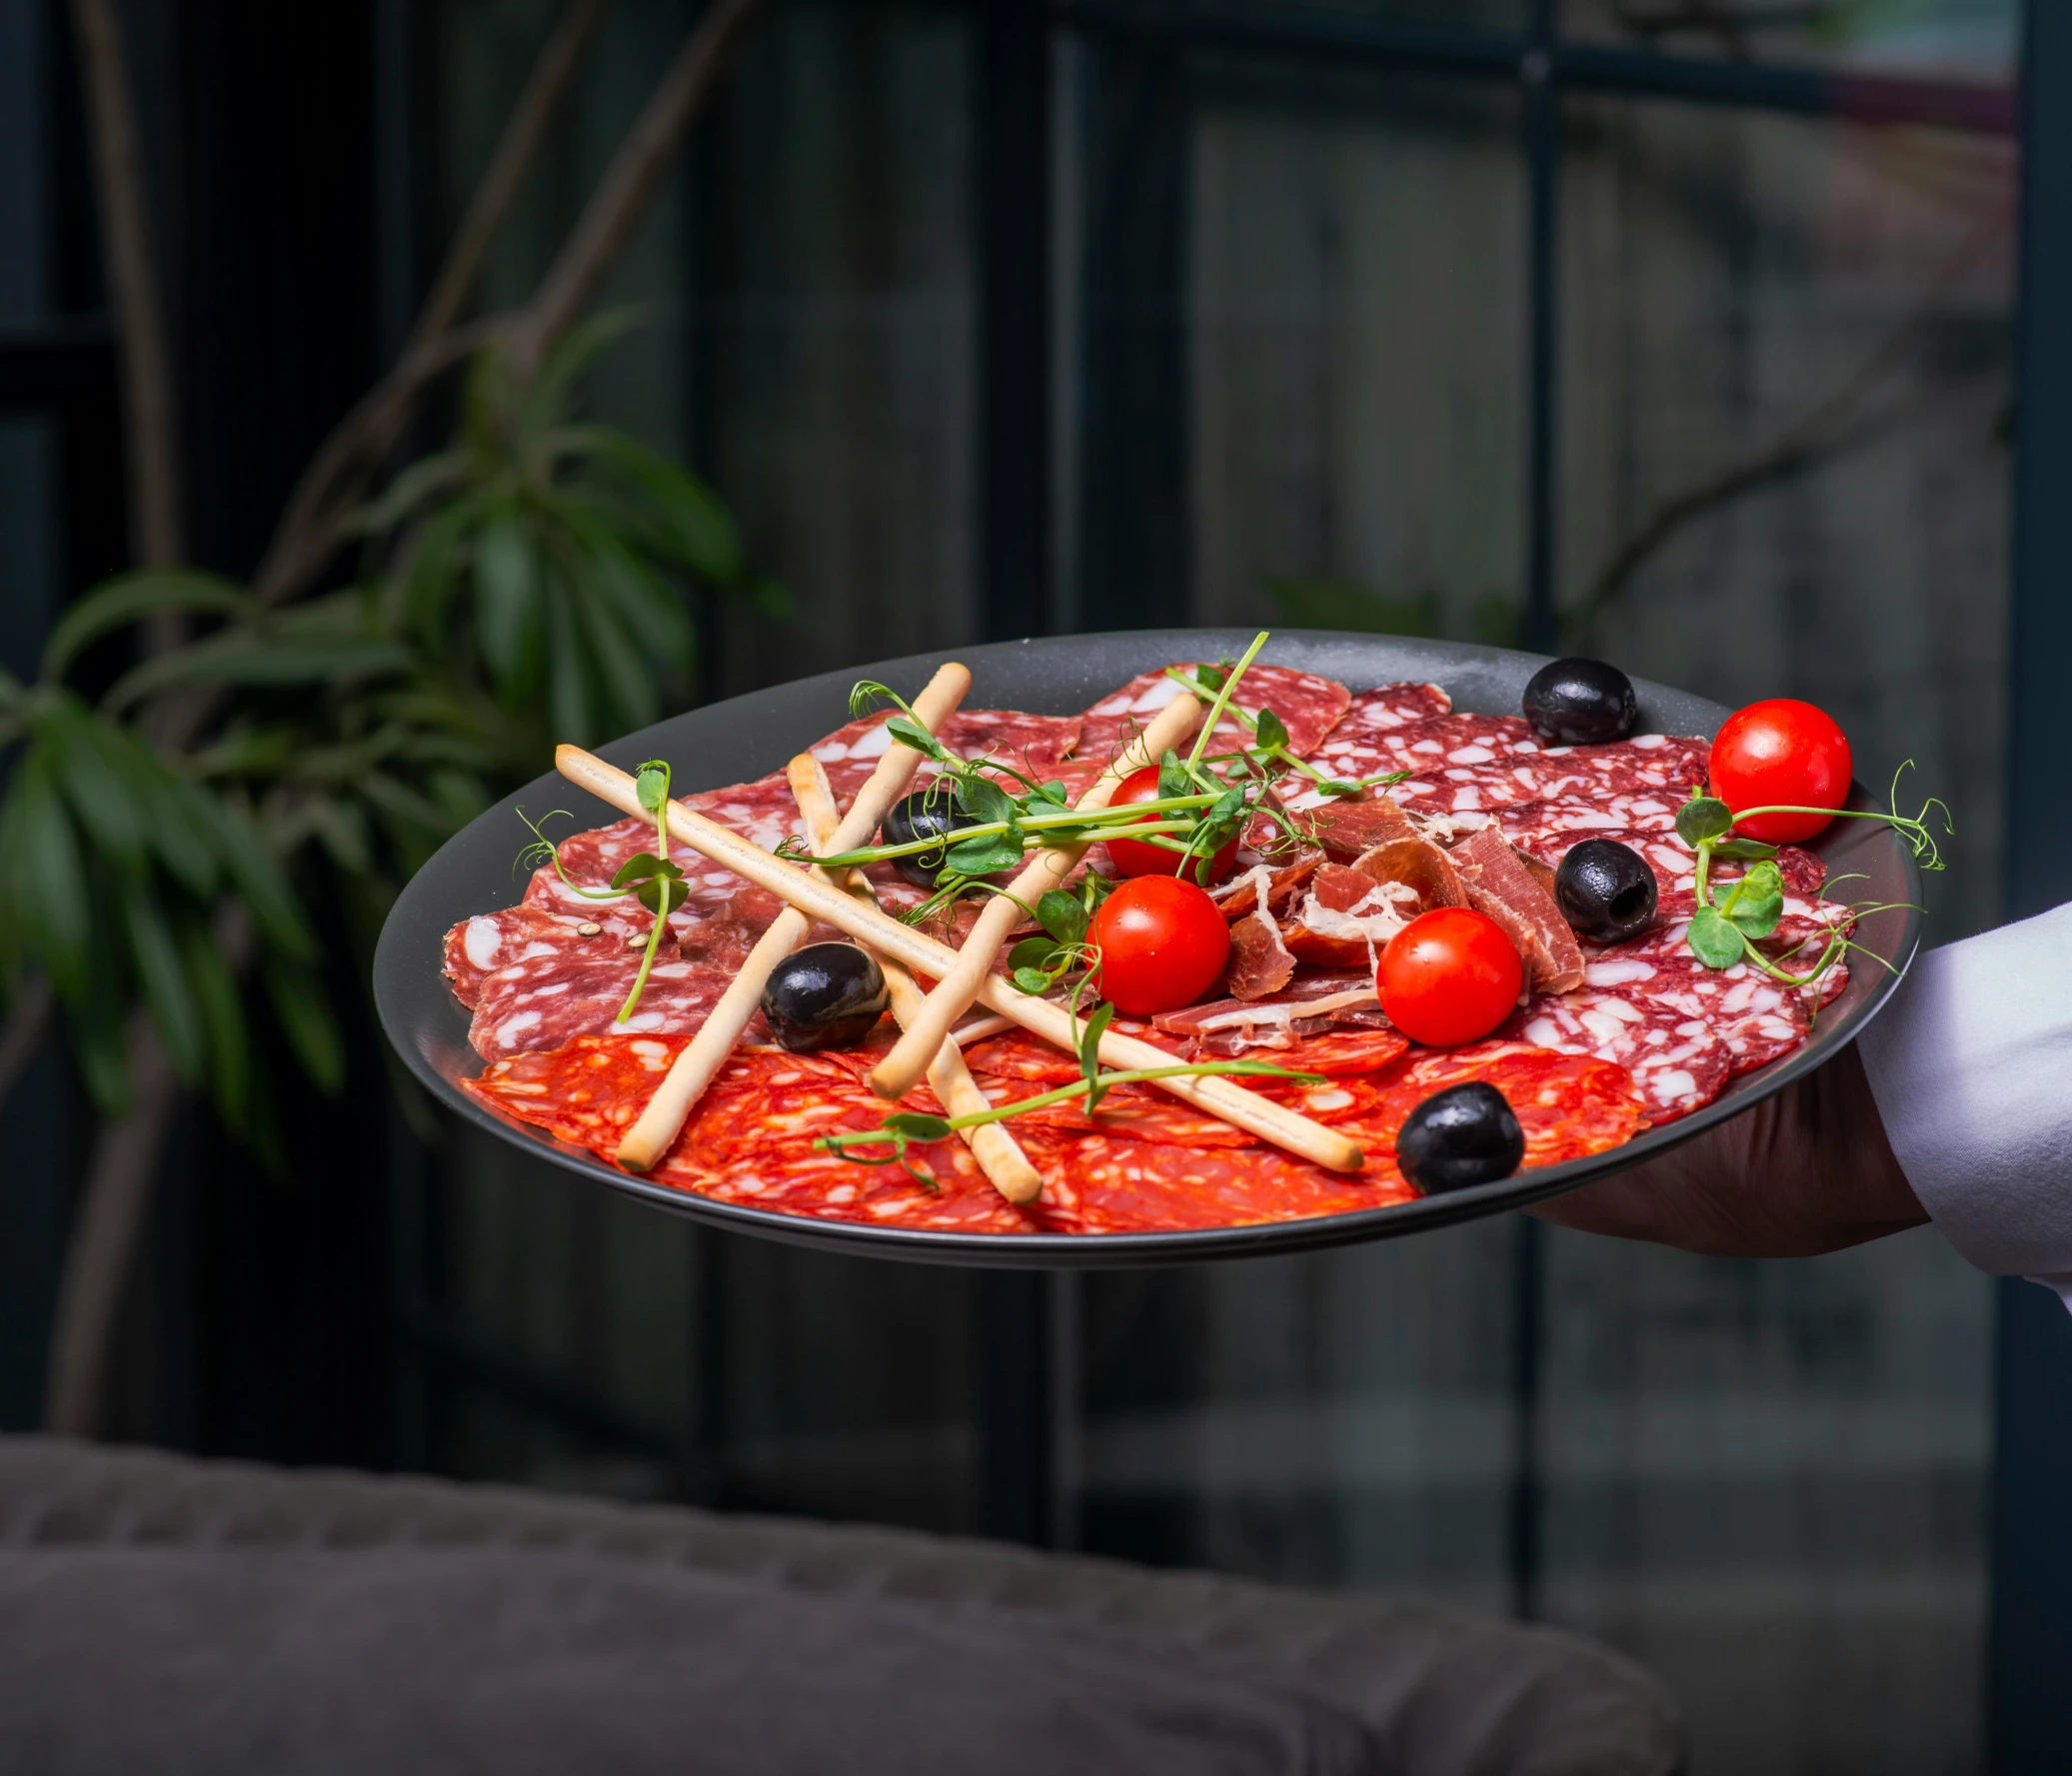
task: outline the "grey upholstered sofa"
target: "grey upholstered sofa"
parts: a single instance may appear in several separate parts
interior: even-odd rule
[[[0,1440],[0,1771],[28,1773],[424,1773],[899,1772],[901,1776],[1040,1772],[1465,1776],[1666,1776],[1680,1760],[1675,1709],[1646,1673],[1583,1639],[1432,1607],[1308,1593],[893,1532],[625,1507],[441,1483],[284,1471],[25,1438]]]

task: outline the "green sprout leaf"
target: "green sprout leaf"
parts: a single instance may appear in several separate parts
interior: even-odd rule
[[[640,766],[636,778],[636,792],[642,808],[650,814],[660,814],[668,799],[670,780],[670,768],[665,762],[651,761]]]
[[[1053,888],[1045,891],[1039,898],[1036,908],[1037,920],[1047,934],[1061,944],[1075,944],[1083,940],[1089,921],[1087,910],[1077,896],[1065,890]]]
[[[1689,927],[1688,942],[1691,949],[1706,966],[1724,970],[1742,960],[1746,950],[1746,940],[1742,931],[1713,907],[1701,907],[1695,912]]]
[[[1087,1086],[1084,1109],[1089,1118],[1106,1089],[1100,1073],[1098,1052],[1100,1039],[1114,1015],[1113,1003],[1102,1002],[1086,1020],[1080,1036],[1078,1055],[1081,1074]]]
[[[911,1141],[932,1142],[950,1138],[954,1131],[950,1122],[943,1117],[925,1112],[903,1111],[886,1115],[883,1124],[884,1128]]]
[[[1024,848],[1019,831],[1004,835],[986,835],[962,842],[948,849],[945,860],[945,871],[968,877],[990,876],[1016,868],[1022,861]]]
[[[1720,840],[1713,844],[1711,854],[1715,860],[1758,862],[1774,859],[1778,854],[1778,847],[1751,840],[1737,838]]]
[[[1280,718],[1270,709],[1262,708],[1257,714],[1255,722],[1255,735],[1259,747],[1268,751],[1284,749],[1289,745],[1289,734]]]
[[[1708,797],[1694,796],[1677,811],[1676,831],[1686,844],[1695,847],[1704,841],[1719,839],[1730,830],[1734,818],[1731,811],[1724,802]]]
[[[1052,982],[1049,973],[1040,966],[1018,965],[1013,968],[1011,978],[1018,990],[1033,996],[1039,996],[1048,990]]]
[[[958,794],[959,808],[975,824],[1013,824],[1018,811],[1015,804],[997,785],[982,777],[971,777],[960,784]]]
[[[1158,791],[1160,800],[1188,796],[1195,788],[1184,765],[1175,751],[1167,749],[1160,758]]]
[[[1768,937],[1776,928],[1783,912],[1784,885],[1780,870],[1773,861],[1754,864],[1744,879],[1734,887],[1720,913],[1749,939]]]

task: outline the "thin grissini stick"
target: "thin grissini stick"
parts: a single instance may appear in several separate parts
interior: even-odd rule
[[[640,1172],[652,1168],[676,1139],[695,1104],[733,1052],[755,1012],[773,969],[805,939],[811,920],[788,905],[759,939],[689,1045],[681,1052],[641,1114],[623,1138],[615,1156],[619,1164]],[[859,792],[836,834],[843,850],[867,845],[894,803],[904,794],[924,756],[914,749],[894,741]],[[912,705],[913,716],[932,733],[956,711],[971,686],[969,669],[952,662],[940,668]]]
[[[1004,894],[996,894],[986,902],[961,948],[957,962],[929,994],[922,1011],[870,1075],[870,1086],[884,1098],[897,1099],[913,1086],[945,1042],[951,1026],[971,1005],[1001,946],[1024,913],[1022,909],[1061,884],[1083,855],[1086,841],[1042,848],[1024,868]],[[1199,723],[1203,710],[1195,697],[1183,693],[1159,711],[1147,729],[1138,734],[1074,805],[1076,811],[1091,812],[1106,808],[1122,780],[1182,743]]]
[[[1042,1177],[1007,1128],[999,1123],[985,1123],[959,1131],[990,1181],[1006,1200],[1017,1205],[1035,1200],[1042,1190]],[[839,850],[839,816],[824,767],[809,753],[794,758],[787,774],[816,852],[826,855]],[[945,1042],[928,1072],[929,1082],[952,1117],[983,1113],[994,1107],[967,1067],[957,1042]],[[878,955],[896,1020],[904,1027],[922,1006],[926,995],[907,966],[890,956]],[[825,872],[831,882],[867,904],[877,907],[876,890],[858,869]]]
[[[816,870],[798,868],[672,800],[665,814],[673,840],[776,893],[807,914],[834,925],[913,970],[941,979],[955,962],[958,951],[843,892]],[[1361,1164],[1361,1150],[1353,1140],[1218,1075],[1180,1075],[1153,1081],[1160,1089],[1259,1138],[1336,1171],[1355,1171]],[[978,998],[990,1008],[1068,1053],[1075,1053],[1085,1024],[1061,1004],[1021,992],[1009,981],[990,974],[981,983]],[[574,785],[629,813],[641,811],[634,778],[580,749],[566,744],[557,750],[557,767]],[[1100,1036],[1098,1058],[1113,1069],[1170,1067],[1174,1057],[1163,1049],[1109,1029]]]

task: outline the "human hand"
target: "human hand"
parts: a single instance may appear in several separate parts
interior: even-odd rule
[[[1750,1109],[1654,1160],[1526,1209],[1549,1223],[1723,1256],[1798,1256],[1830,1251],[1919,1225],[1927,1219],[1890,1147],[1857,1050],[1853,1044],[1818,1069]]]

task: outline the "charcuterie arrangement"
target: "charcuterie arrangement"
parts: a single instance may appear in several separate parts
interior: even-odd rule
[[[1730,1078],[1798,1048],[1848,977],[1857,909],[1832,896],[1809,841],[1836,818],[1886,821],[1935,868],[1926,820],[1842,810],[1852,779],[1847,739],[1818,709],[1785,699],[1749,706],[1707,742],[1640,732],[1632,684],[1601,661],[1557,660],[1531,680],[1517,716],[1462,715],[1429,683],[1357,689],[1259,660],[1263,635],[1240,660],[1156,665],[1075,716],[964,709],[970,673],[947,666],[909,703],[882,684],[858,685],[851,720],[765,779],[675,797],[668,760],[627,773],[564,747],[562,774],[627,813],[621,823],[552,840],[538,822],[522,903],[466,918],[447,934],[444,966],[487,1067],[464,1088],[492,1109],[656,1181],[724,1202],[817,1219],[960,1233],[1125,1233],[1239,1226],[1373,1208],[1602,1152],[1709,1103]]]

